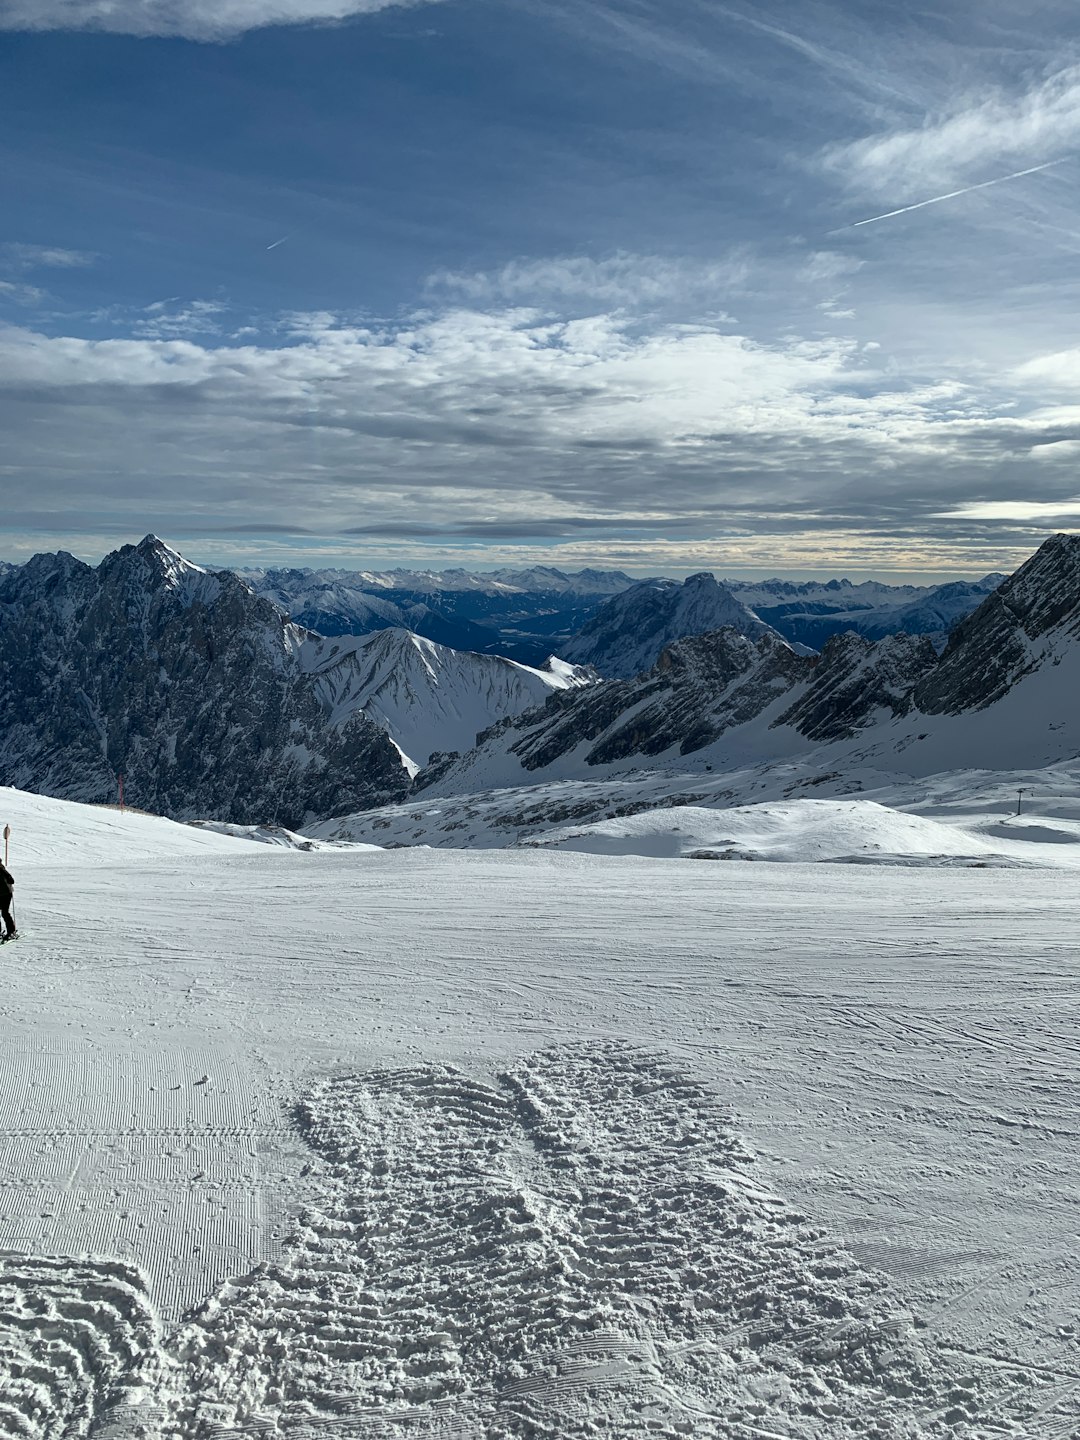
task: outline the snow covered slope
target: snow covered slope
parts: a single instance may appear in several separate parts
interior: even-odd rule
[[[524,845],[582,853],[729,860],[760,860],[790,863],[831,862],[877,864],[1009,866],[1026,865],[1080,869],[1080,820],[1018,826],[988,817],[970,829],[952,820],[907,813],[871,800],[800,799],[777,804],[764,803],[721,810],[696,806],[664,807],[628,817],[557,829],[523,841]]]
[[[402,629],[385,629],[365,638],[308,639],[302,653],[302,665],[315,680],[316,693],[336,725],[359,709],[388,732],[413,773],[437,751],[469,749],[479,734],[501,719],[537,705],[552,692],[580,687],[593,679],[586,670],[554,660],[542,671],[495,656],[465,653],[450,649]]]
[[[321,840],[459,848],[496,848],[522,845],[562,829],[639,816],[646,837],[657,826],[678,834],[689,811],[705,810],[702,846],[717,838],[731,809],[743,806],[751,820],[771,807],[810,797],[860,798],[898,813],[920,815],[959,832],[961,847],[974,856],[985,841],[1001,854],[1041,865],[1071,864],[1070,849],[1080,823],[1080,761],[1022,770],[959,770],[922,776],[884,772],[854,760],[848,769],[827,769],[821,762],[829,753],[811,749],[804,755],[728,771],[638,769],[617,777],[556,781],[456,795],[420,795],[405,803],[343,817],[312,827],[311,834]],[[955,853],[955,843],[942,842],[942,853]],[[696,831],[686,843],[697,847]],[[795,811],[808,819],[813,811]]]
[[[140,854],[54,853],[17,862],[25,938],[4,949],[0,1059],[0,1432],[35,1440],[235,1440],[256,1435],[393,1440],[678,1440],[867,1440],[1065,1440],[1078,1429],[1075,1062],[1075,888],[1056,871],[688,863],[543,851],[300,853],[193,835],[231,850],[165,855],[154,840],[177,829],[153,821]],[[53,829],[56,808],[27,796],[17,835]],[[799,828],[773,813],[774,840]]]
[[[711,632],[727,626],[752,639],[776,633],[709,573],[702,571],[681,583],[662,579],[640,583],[608,600],[573,639],[560,648],[565,659],[592,666],[607,678],[629,678],[653,667],[664,648],[683,638]]]
[[[0,833],[6,825],[12,830],[9,840],[10,869],[18,873],[23,864],[75,864],[92,870],[95,866],[140,863],[150,855],[164,859],[260,852],[264,848],[253,839],[228,835],[128,809],[123,812],[111,807],[80,804],[0,786]]]

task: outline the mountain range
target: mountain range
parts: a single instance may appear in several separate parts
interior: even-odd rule
[[[6,660],[0,680],[0,783],[69,799],[110,802],[118,796],[121,775],[129,804],[179,818],[206,816],[242,824],[272,821],[296,828],[311,820],[376,805],[405,795],[412,775],[433,748],[469,744],[479,729],[586,677],[568,665],[541,673],[496,657],[463,655],[397,629],[363,639],[331,640],[300,627],[230,571],[207,572],[150,535],[137,546],[124,546],[93,569],[68,554],[40,555],[0,577],[0,614]]]
[[[436,572],[395,570],[386,572],[278,568],[237,572],[256,592],[270,599],[298,623],[325,636],[362,635],[390,627],[403,628],[455,649],[500,655],[537,666],[562,647],[607,599],[637,583],[619,571],[584,570],[571,575],[549,567],[536,567],[526,570],[502,570],[481,574],[460,570]]]
[[[663,644],[728,623],[770,627],[794,646],[819,649],[832,634],[853,630],[875,640],[896,632],[928,635],[941,650],[953,625],[977,606],[1004,577],[999,575],[926,587],[840,580],[817,582],[716,580],[708,571],[681,581],[663,578],[635,580],[619,571],[585,570],[569,574],[550,567],[489,572],[392,570],[387,572],[282,568],[236,572],[258,593],[268,598],[300,625],[327,636],[367,634],[388,627],[407,629],[452,648],[502,655],[529,665],[543,665],[551,653],[598,666],[606,678],[627,677],[654,663]],[[752,618],[737,619],[742,605]]]
[[[684,582],[504,571],[502,578],[404,572],[381,588],[396,597],[453,593],[479,613],[537,597],[515,585],[545,584],[547,595],[587,597],[593,616],[566,647],[570,658],[532,667],[494,654],[458,651],[392,623],[363,635],[323,635],[300,625],[251,580],[194,566],[152,535],[91,567],[62,552],[0,569],[0,612],[6,663],[0,675],[0,783],[71,799],[111,802],[123,775],[128,803],[179,818],[208,817],[235,824],[280,823],[293,828],[394,804],[416,794],[440,796],[584,781],[608,785],[646,769],[694,774],[797,762],[806,779],[863,768],[916,775],[975,765],[997,768],[1047,764],[1080,752],[1080,536],[1059,535],[955,624],[940,655],[935,637],[892,632],[877,640],[851,629],[825,639],[820,655],[792,642],[763,617],[784,606],[823,606],[822,589],[851,613],[876,614],[866,587],[834,582],[814,588],[776,581],[735,589],[702,572]],[[952,593],[962,609],[988,580]]]
[[[444,796],[553,781],[616,777],[647,766],[691,771],[720,770],[809,756],[822,772],[856,764],[915,774],[969,766],[1000,768],[1048,764],[1080,752],[1080,536],[1059,535],[1049,540],[955,629],[940,657],[928,638],[896,634],[875,643],[852,631],[830,637],[819,655],[798,655],[774,632],[753,638],[731,627],[674,642],[644,674],[550,697],[542,707],[497,722],[466,755],[440,757],[416,778],[416,789]]]
[[[629,678],[653,666],[664,647],[678,640],[727,627],[755,640],[768,634],[781,641],[781,635],[732,594],[728,587],[718,583],[709,572],[700,572],[681,582],[673,580],[651,580],[632,586],[606,601],[580,631],[563,646],[562,655],[570,661],[589,665],[606,678]]]

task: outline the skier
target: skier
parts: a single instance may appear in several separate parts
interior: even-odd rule
[[[12,911],[12,906],[14,890],[14,878],[5,866],[0,862],[0,916],[4,922],[5,932],[0,938],[0,944],[18,937]]]

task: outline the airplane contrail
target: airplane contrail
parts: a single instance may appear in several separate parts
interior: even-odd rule
[[[268,251],[272,250],[285,243],[291,237],[287,235],[267,246],[266,249]]]
[[[970,193],[1044,170],[1061,164],[1071,157],[1067,156],[1006,175],[965,187],[881,214],[854,222],[829,233],[836,234],[850,228],[858,228]]]

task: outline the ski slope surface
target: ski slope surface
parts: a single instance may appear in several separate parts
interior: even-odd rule
[[[637,854],[296,847],[0,790],[22,938],[0,950],[0,1434],[43,1440],[211,1440],[257,1435],[375,1440],[602,1437],[1025,1437],[1066,1440],[1080,1427],[1077,1208],[1076,884],[1060,867],[701,863]],[[752,832],[807,858],[807,814],[771,804]],[[1070,834],[1069,816],[1040,816],[1030,826]],[[983,806],[983,824],[1004,827],[1009,817]],[[1071,841],[1030,840],[1065,853]]]

